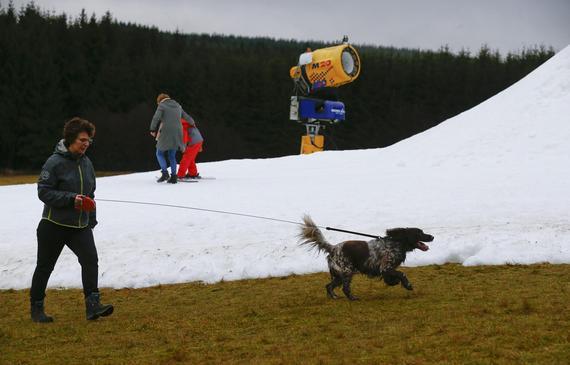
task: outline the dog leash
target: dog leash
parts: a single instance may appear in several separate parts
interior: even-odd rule
[[[367,234],[353,231],[346,230],[330,227],[324,227],[327,230],[335,231],[352,234],[364,236],[373,238],[377,239],[381,238],[380,236],[376,235]],[[324,228],[322,227],[317,226],[317,227],[322,228]]]
[[[97,198],[96,201],[116,203],[145,205],[184,209],[231,215],[274,221],[304,226],[304,223],[281,219],[263,216],[242,213],[219,210],[210,209],[187,206],[150,202],[110,199],[103,199]],[[320,226],[316,225],[316,227],[331,231],[335,231],[374,238],[378,239],[381,236],[340,229],[339,228]]]

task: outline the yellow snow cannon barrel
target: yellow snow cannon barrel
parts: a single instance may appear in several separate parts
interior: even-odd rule
[[[325,87],[338,87],[353,81],[359,76],[361,65],[360,58],[355,48],[345,43],[340,45],[320,49],[313,51],[308,50],[299,57],[299,64],[290,69],[290,76],[297,82],[303,82],[310,91]]]

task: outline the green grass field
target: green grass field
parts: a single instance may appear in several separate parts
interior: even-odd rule
[[[25,184],[36,183],[38,179],[39,173],[34,174],[26,173],[28,174],[6,174],[0,175],[0,186],[10,185]],[[97,171],[96,176],[99,177],[109,176],[120,175],[128,173],[129,172],[107,171]]]
[[[11,185],[23,184],[36,183],[38,179],[39,173],[37,174],[32,174],[10,175],[0,175],[0,186]]]
[[[329,275],[320,274],[228,282],[209,285],[194,283],[138,289],[103,289],[103,302],[115,304],[116,310],[112,316],[93,322],[85,321],[82,294],[78,289],[48,290],[45,310],[56,319],[52,324],[36,324],[29,320],[28,291],[0,291],[0,364],[196,364],[213,363],[238,364],[569,364],[570,355],[570,265],[544,265],[466,267],[451,265],[403,268],[416,288],[412,293],[398,287],[387,287],[380,281],[359,276],[353,283],[353,292],[362,299],[353,303],[345,299],[331,300],[326,297],[324,287]]]

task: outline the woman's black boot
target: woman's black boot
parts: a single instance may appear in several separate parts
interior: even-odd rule
[[[86,316],[87,320],[95,320],[101,316],[103,317],[111,315],[115,308],[111,305],[102,305],[100,302],[100,292],[92,292],[89,296],[85,298],[86,310]]]
[[[42,300],[38,301],[32,301],[31,304],[31,318],[33,322],[44,323],[46,323],[53,322],[53,318],[49,316],[46,315],[44,311],[44,302],[45,301]]]
[[[156,181],[159,183],[169,180],[169,176],[168,172],[162,172],[162,173],[161,177]]]

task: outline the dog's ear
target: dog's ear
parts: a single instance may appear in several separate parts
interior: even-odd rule
[[[386,231],[387,236],[395,240],[402,242],[413,244],[420,240],[421,232],[418,228],[394,228]]]
[[[407,228],[394,228],[386,231],[386,235],[391,238],[398,241],[408,241],[410,237],[409,233]]]

